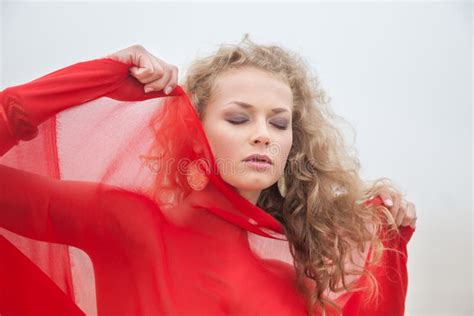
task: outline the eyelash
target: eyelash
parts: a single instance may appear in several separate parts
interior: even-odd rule
[[[234,125],[239,125],[244,123],[248,121],[247,120],[241,121],[234,121],[228,120],[228,122]],[[286,130],[289,128],[286,126],[281,126],[273,124],[271,125],[273,125],[277,128],[281,130]]]

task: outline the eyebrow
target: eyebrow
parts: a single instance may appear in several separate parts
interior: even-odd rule
[[[246,109],[256,108],[255,107],[255,106],[244,102],[236,101],[232,101],[228,103],[225,105],[232,104],[236,104]],[[289,112],[288,109],[279,107],[281,108],[273,108],[272,111],[274,113]]]

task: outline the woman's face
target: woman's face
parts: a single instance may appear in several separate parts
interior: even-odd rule
[[[204,129],[217,163],[219,172],[223,179],[235,188],[244,197],[255,205],[262,190],[274,184],[283,175],[284,169],[292,144],[292,121],[293,99],[292,92],[288,84],[266,72],[252,67],[246,67],[228,70],[217,77],[210,101],[206,106],[202,121]],[[254,154],[267,155],[271,160],[271,164],[267,164],[260,167],[251,162],[243,161],[249,156]]]

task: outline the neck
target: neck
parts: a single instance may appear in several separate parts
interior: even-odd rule
[[[257,202],[261,192],[260,190],[255,191],[253,190],[238,190],[239,194],[253,204],[256,205]]]

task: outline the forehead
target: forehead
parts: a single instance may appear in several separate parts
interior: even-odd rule
[[[233,101],[237,101],[255,105],[255,107],[281,107],[286,108],[291,112],[293,108],[293,97],[291,89],[287,83],[278,78],[274,75],[262,70],[251,67],[243,67],[245,68],[231,69],[217,76],[213,89],[212,88],[211,103],[215,106],[225,104]]]

